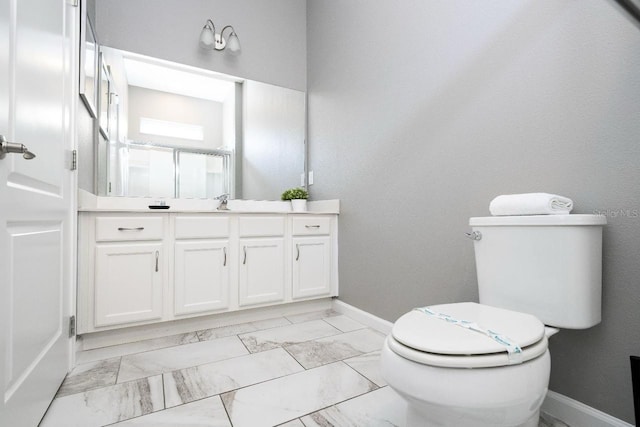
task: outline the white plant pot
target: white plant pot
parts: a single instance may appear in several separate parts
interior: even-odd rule
[[[307,210],[307,200],[305,199],[293,199],[291,200],[292,210],[295,212],[306,212]]]

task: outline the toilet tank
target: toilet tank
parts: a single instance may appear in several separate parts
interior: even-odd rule
[[[535,216],[472,217],[469,222],[473,231],[481,232],[481,238],[474,241],[475,254],[480,303],[536,315],[546,325],[571,329],[586,329],[601,322],[602,256],[602,229],[606,222],[606,217],[597,215],[539,215]]]

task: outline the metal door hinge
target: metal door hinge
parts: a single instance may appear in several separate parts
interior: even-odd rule
[[[75,336],[76,334],[76,319],[75,315],[72,315],[69,320],[69,338],[71,338]]]
[[[72,172],[73,171],[77,170],[77,150],[73,150],[68,154],[70,155],[69,162],[69,168]]]

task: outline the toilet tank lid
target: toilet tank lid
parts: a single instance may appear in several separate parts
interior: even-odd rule
[[[579,214],[570,214],[566,215],[539,215],[517,216],[500,216],[478,217],[473,217],[469,219],[469,226],[573,226],[596,225],[604,225],[607,223],[605,215]]]

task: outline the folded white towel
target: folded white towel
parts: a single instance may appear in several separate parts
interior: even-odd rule
[[[518,215],[562,214],[569,214],[573,207],[573,203],[571,199],[559,195],[544,193],[528,193],[524,194],[500,195],[492,200],[489,207],[491,214],[495,216]]]

